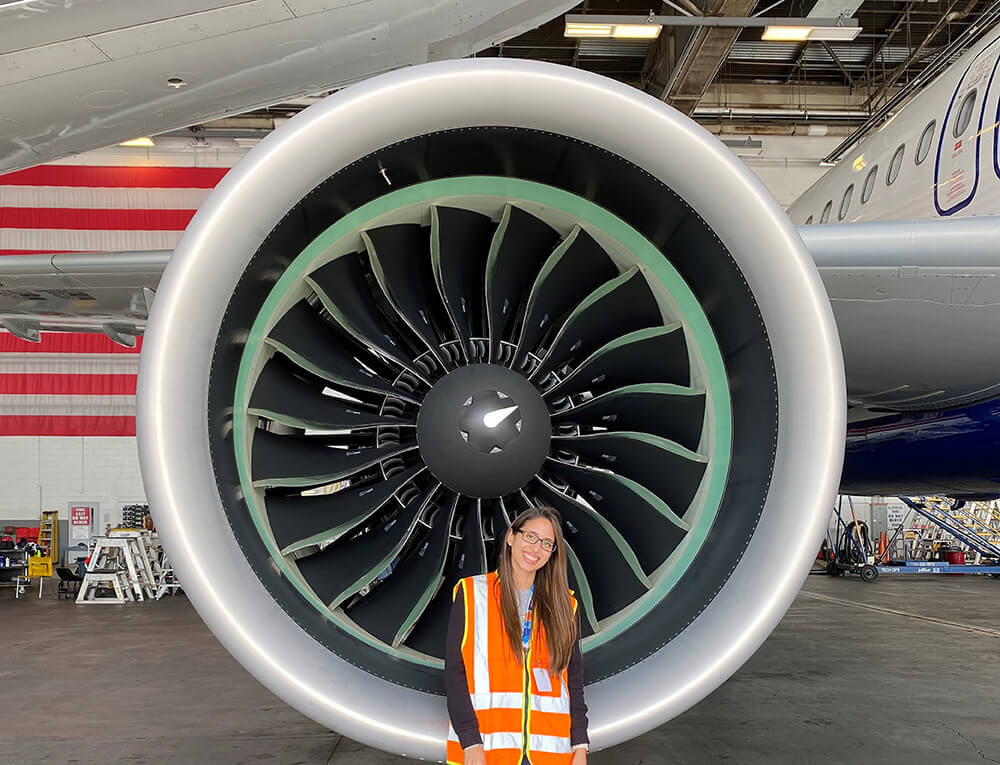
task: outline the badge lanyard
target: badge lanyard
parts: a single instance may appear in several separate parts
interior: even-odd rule
[[[523,624],[522,639],[523,648],[526,654],[530,644],[532,626],[532,615],[533,599],[534,583],[532,583],[529,593],[529,597],[528,604]]]

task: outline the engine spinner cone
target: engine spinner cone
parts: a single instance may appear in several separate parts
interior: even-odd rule
[[[454,370],[437,382],[427,394],[417,418],[417,440],[422,458],[435,477],[449,488],[464,495],[478,498],[497,497],[512,493],[524,486],[538,473],[548,453],[551,436],[551,423],[547,408],[536,388],[521,375],[508,368],[492,364],[475,364]]]

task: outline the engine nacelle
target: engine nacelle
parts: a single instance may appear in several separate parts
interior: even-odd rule
[[[194,606],[225,647],[269,689],[314,720],[366,744],[412,756],[441,759],[447,730],[442,674],[444,630],[455,580],[493,567],[507,522],[530,502],[555,505],[564,520],[572,583],[580,605],[592,741],[599,749],[627,740],[679,714],[715,689],[760,646],[793,600],[816,554],[840,477],[845,431],[844,375],[835,324],[819,276],[789,220],[758,179],[710,134],[661,103],[633,89],[582,71],[532,62],[490,59],[432,64],[383,75],[324,100],[270,135],[227,175],[193,219],[160,284],[146,337],[140,370],[139,435],[143,477],[165,547]]]

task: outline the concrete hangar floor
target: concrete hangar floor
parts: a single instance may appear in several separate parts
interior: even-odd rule
[[[595,765],[714,763],[878,763],[882,765],[1000,762],[1000,727],[997,723],[1000,631],[996,625],[997,582],[985,577],[883,577],[869,586],[856,577],[812,576],[775,632],[751,660],[711,696],[670,723],[625,744],[590,756]],[[182,595],[155,602],[82,608],[49,594],[5,603],[0,635],[6,653],[0,669],[4,701],[0,706],[0,762],[10,765],[41,762],[92,765],[115,763],[306,764],[402,765],[413,761],[369,749],[320,727],[283,703],[255,681],[217,642]],[[0,592],[0,599],[13,601],[13,592]]]

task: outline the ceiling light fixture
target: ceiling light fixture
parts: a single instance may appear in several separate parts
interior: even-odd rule
[[[565,37],[611,37],[614,29],[614,25],[608,24],[573,23],[567,22],[565,28]]]
[[[663,26],[658,23],[604,23],[573,21],[567,20],[565,26],[565,37],[608,37],[618,39],[657,39]]]
[[[662,27],[658,24],[620,24],[615,26],[611,37],[622,39],[656,39],[660,34]]]
[[[119,146],[128,147],[141,147],[145,148],[154,147],[155,143],[151,137],[140,137],[128,140],[119,143]]]
[[[861,28],[857,26],[825,26],[769,25],[765,29],[761,39],[765,41],[787,41],[792,42],[815,41],[849,41],[854,39],[860,34]]]
[[[765,41],[803,41],[809,38],[813,31],[813,27],[777,26],[767,26],[762,35],[761,39]]]
[[[762,39],[766,41],[789,41],[796,42],[819,41],[847,41],[855,39],[862,31],[857,19],[849,17],[828,18],[810,17],[762,17],[678,16],[651,15],[647,16],[599,14],[570,14],[565,17],[565,37],[599,37],[628,40],[653,40],[659,36],[663,27],[717,27],[733,29],[763,28]]]

